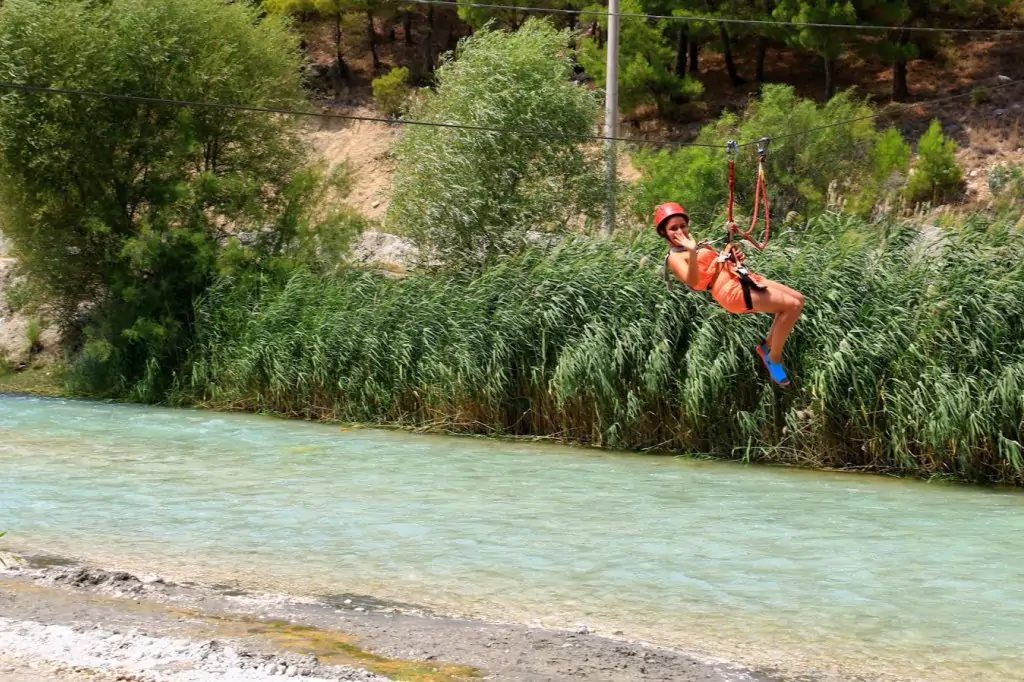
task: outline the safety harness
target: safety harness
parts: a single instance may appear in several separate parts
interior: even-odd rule
[[[753,309],[751,290],[764,291],[767,287],[756,282],[751,278],[748,270],[743,263],[743,257],[738,244],[732,240],[735,233],[742,239],[745,239],[759,250],[763,250],[770,239],[770,214],[764,168],[769,138],[763,137],[757,142],[758,168],[755,184],[754,206],[750,226],[746,231],[741,231],[733,219],[735,173],[735,158],[739,147],[735,140],[728,140],[727,145],[728,177],[728,193],[726,235],[726,245],[717,260],[723,262],[730,261],[741,284],[745,306],[748,311]],[[764,209],[764,225],[763,240],[757,241],[751,237],[757,224],[759,209],[762,202]]]

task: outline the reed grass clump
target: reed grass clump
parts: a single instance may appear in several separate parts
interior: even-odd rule
[[[811,221],[799,236],[782,236],[749,261],[755,269],[804,291],[809,301],[785,352],[795,386],[780,391],[766,378],[753,349],[767,330],[768,316],[733,316],[718,308],[706,295],[664,286],[660,270],[665,246],[649,235],[602,240],[573,237],[554,247],[532,249],[477,272],[424,271],[397,281],[359,270],[328,277],[300,271],[279,282],[240,284],[223,279],[197,304],[197,341],[175,399],[228,408],[269,411],[291,416],[437,428],[457,432],[540,436],[620,448],[676,451],[818,467],[858,468],[920,476],[943,475],[967,480],[1023,483],[1021,446],[1024,417],[1024,263],[1018,258],[1024,239],[1007,224],[975,218],[927,240],[910,224],[872,224],[847,215],[827,214]]]

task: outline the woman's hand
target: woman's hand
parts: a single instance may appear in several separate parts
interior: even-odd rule
[[[697,245],[694,239],[687,230],[678,236],[679,245],[685,248],[690,251],[696,251]]]

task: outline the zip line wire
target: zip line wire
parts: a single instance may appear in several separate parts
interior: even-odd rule
[[[722,149],[726,145],[666,140],[651,140],[633,137],[615,137],[478,125],[388,118],[329,112],[317,112],[288,109],[250,106],[225,103],[160,98],[12,83],[0,82],[0,90],[35,92],[46,94],[77,96],[174,106],[208,108],[250,112],[375,122],[517,134],[531,136],[608,141],[618,141],[645,144]],[[972,91],[920,102],[903,104],[899,110],[891,109],[798,131],[767,137],[771,141],[810,134],[823,130],[881,117],[917,107],[925,107],[971,96]],[[1024,83],[1024,79],[1002,81],[989,89],[996,90]],[[758,145],[757,140],[738,144],[737,149]]]
[[[614,12],[617,17],[678,21],[690,23],[697,23],[782,26],[797,28],[831,28],[858,31],[872,31],[887,30],[913,32],[964,33],[1024,35],[1024,29],[947,28],[859,24],[843,24],[746,19],[703,17]],[[448,6],[559,14],[572,14],[592,16],[612,16],[610,12],[599,12],[560,8],[553,8],[507,5],[476,2],[464,2],[456,0],[402,0],[410,4]]]
[[[517,134],[531,136],[593,140],[604,140],[654,144],[673,144],[716,148],[720,145],[676,142],[665,140],[647,140],[643,138],[627,137],[615,137],[526,129],[517,129],[504,127],[391,118],[329,112],[319,112],[267,107],[261,107],[203,101],[191,101],[109,93],[95,91],[57,88],[4,82],[0,82],[0,89],[25,91],[120,100],[155,104],[235,110],[258,113],[266,113],[310,117],[330,118],[407,125],[413,125]]]

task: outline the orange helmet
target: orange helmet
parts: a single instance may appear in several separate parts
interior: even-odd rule
[[[681,204],[674,202],[667,202],[659,205],[655,208],[654,215],[654,227],[661,235],[663,223],[669,218],[678,215],[684,216],[689,222],[689,216],[686,210]]]

